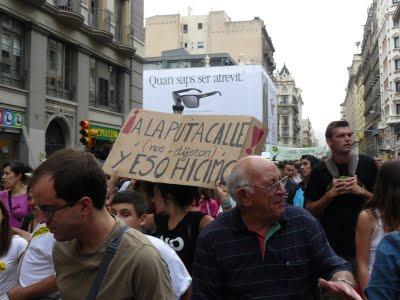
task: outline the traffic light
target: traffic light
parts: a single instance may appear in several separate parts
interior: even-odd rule
[[[84,146],[89,147],[93,146],[95,143],[95,136],[98,135],[99,131],[94,129],[90,129],[90,121],[86,120],[82,120],[79,124],[81,129],[80,130],[79,132],[81,135],[80,141]]]

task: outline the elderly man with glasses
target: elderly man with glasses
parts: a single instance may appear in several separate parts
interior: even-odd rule
[[[237,207],[221,215],[200,234],[197,245],[193,267],[193,299],[312,299],[318,294],[317,285],[319,278],[319,285],[333,294],[340,294],[352,299],[362,299],[354,289],[355,283],[347,262],[336,255],[330,247],[318,221],[302,208],[285,205],[285,190],[281,181],[279,172],[273,162],[259,156],[249,156],[239,161],[232,170],[228,180],[229,195],[236,200]]]

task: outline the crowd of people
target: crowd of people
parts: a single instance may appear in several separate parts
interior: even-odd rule
[[[214,189],[120,178],[116,174],[106,175],[91,153],[69,149],[57,151],[33,170],[21,162],[14,161],[4,164],[0,197],[0,300],[47,299],[275,299],[392,299],[400,298],[400,213],[400,160],[382,163],[363,155],[351,153],[351,130],[346,120],[329,123],[325,136],[332,155],[323,159],[304,154],[298,162],[283,161],[278,164],[260,156],[248,156],[238,161],[226,181],[217,181]]]

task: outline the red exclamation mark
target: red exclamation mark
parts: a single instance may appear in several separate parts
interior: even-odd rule
[[[258,143],[261,139],[264,134],[264,132],[262,129],[255,126],[253,129],[252,136],[252,138],[251,147],[246,149],[246,153],[249,155],[251,155],[253,153],[253,149]]]
[[[139,112],[139,110],[135,110],[133,115],[131,115],[127,122],[122,130],[122,133],[127,134],[129,134],[135,122],[136,117]]]

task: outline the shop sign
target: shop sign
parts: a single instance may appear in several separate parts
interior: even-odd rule
[[[95,136],[93,137],[97,140],[107,141],[111,141],[111,142],[115,141],[119,133],[119,130],[112,128],[105,127],[101,126],[93,125],[91,124],[89,129],[98,130],[98,134]]]
[[[21,128],[24,124],[24,113],[20,112],[12,111],[13,110],[0,109],[0,125],[1,127],[12,128]]]

